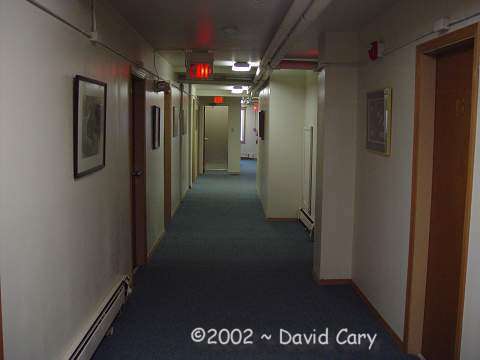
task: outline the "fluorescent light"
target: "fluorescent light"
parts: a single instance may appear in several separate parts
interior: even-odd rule
[[[241,72],[247,72],[251,70],[251,65],[247,62],[235,62],[232,67],[233,72],[234,71]]]
[[[247,86],[236,85],[236,86],[231,87],[231,93],[234,94],[243,94],[244,91],[248,91],[249,87]]]

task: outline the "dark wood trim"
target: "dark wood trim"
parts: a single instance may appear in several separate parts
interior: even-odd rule
[[[351,285],[358,296],[360,297],[370,310],[380,322],[387,332],[393,338],[395,342],[402,352],[405,352],[405,348],[404,344],[402,340],[378,311],[368,299],[358,286],[356,285],[354,281],[351,281]]]
[[[135,216],[134,203],[135,199],[134,194],[134,182],[131,174],[134,169],[133,165],[134,163],[134,149],[133,151],[134,143],[133,104],[133,75],[131,75],[129,79],[128,89],[129,101],[129,124],[128,128],[129,132],[129,165],[130,187],[130,207],[131,235],[132,267],[132,275],[135,271],[135,240],[134,217]]]
[[[170,89],[165,90],[164,105],[164,221],[165,229],[170,222],[172,217],[172,196],[171,192],[172,184],[171,185],[172,177],[171,173],[172,171],[172,135],[173,137],[172,128],[172,94]]]
[[[351,279],[316,279],[317,284],[321,286],[329,286],[348,285],[352,285],[353,283]]]
[[[271,218],[267,217],[265,220],[268,222],[297,222],[300,220],[297,218]]]
[[[417,47],[417,53],[424,54],[431,54],[441,49],[447,48],[451,46],[456,44],[461,43],[466,40],[473,39],[477,36],[477,32],[478,24],[474,24],[455,31],[451,32],[439,37],[422,44]]]
[[[424,92],[425,82],[436,82],[431,73],[435,66],[434,56],[438,51],[470,40],[474,40],[474,60],[472,94],[469,153],[467,177],[467,188],[463,237],[463,247],[460,280],[460,294],[458,311],[459,317],[457,324],[455,352],[455,360],[460,359],[464,303],[467,267],[469,236],[473,182],[473,170],[475,150],[479,77],[478,73],[480,54],[480,26],[475,24],[450,33],[449,33],[418,46],[417,51],[415,98],[414,131],[412,182],[410,235],[405,312],[404,337],[405,347],[408,352],[417,353],[421,351],[421,341],[411,339],[411,321],[414,319],[410,316],[414,306],[413,295],[413,284],[415,275],[415,257],[418,256],[415,252],[419,222],[421,214],[417,212],[418,205],[417,200],[421,193],[419,188],[421,155],[419,150],[423,142],[420,135],[421,120],[425,117],[424,106],[435,93]]]
[[[320,286],[343,286],[347,285],[352,287],[356,294],[359,296],[369,309],[372,314],[373,314],[382,325],[387,333],[393,338],[395,342],[402,352],[405,352],[404,344],[402,340],[378,311],[368,299],[365,295],[352,279],[318,279],[314,272],[313,276],[316,283]]]

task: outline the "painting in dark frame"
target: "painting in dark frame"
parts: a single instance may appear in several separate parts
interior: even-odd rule
[[[74,178],[77,179],[100,170],[105,167],[106,157],[106,126],[107,104],[107,84],[97,80],[78,75],[74,77],[73,102],[74,106],[73,121],[74,167]]]
[[[160,147],[161,139],[161,108],[157,106],[152,106],[152,113],[151,117],[152,125],[152,149],[154,150],[159,148]]]
[[[265,110],[264,112],[263,110],[259,112],[259,138],[263,140],[265,139]]]
[[[392,88],[386,88],[379,90],[367,93],[367,131],[366,146],[369,151],[375,152],[384,156],[389,156],[391,152],[392,102]]]

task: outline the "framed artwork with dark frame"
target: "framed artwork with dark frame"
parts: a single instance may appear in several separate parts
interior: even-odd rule
[[[367,93],[367,132],[366,145],[367,149],[385,156],[389,156],[391,153],[391,137],[392,115],[392,88],[385,88],[385,89]]]
[[[258,137],[262,140],[266,139],[265,138],[265,110],[264,112],[263,110],[259,112],[259,126]]]
[[[154,150],[159,148],[160,147],[161,139],[161,111],[160,107],[156,106],[152,106],[152,112],[151,116],[152,126],[152,149]]]
[[[95,172],[105,167],[106,151],[106,125],[107,103],[107,84],[99,81],[78,75],[74,79],[74,109],[73,120],[74,118],[73,131],[74,157],[74,178],[77,179]]]

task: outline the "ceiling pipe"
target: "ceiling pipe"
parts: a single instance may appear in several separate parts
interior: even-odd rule
[[[287,13],[274,36],[263,57],[260,66],[260,70],[256,75],[254,79],[254,85],[251,90],[251,93],[256,95],[261,89],[269,78],[273,69],[277,67],[284,57],[293,41],[297,36],[302,35],[305,31],[318,17],[333,0],[294,0]]]

